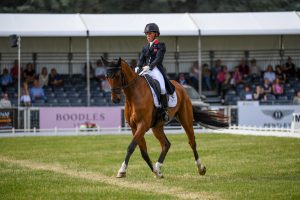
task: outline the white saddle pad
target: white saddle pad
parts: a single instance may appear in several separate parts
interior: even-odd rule
[[[177,95],[175,90],[173,94],[168,96],[168,107],[175,107],[177,103]],[[156,108],[160,108],[161,106],[161,105],[158,100],[157,96],[152,88],[152,86],[151,88],[150,86],[151,90],[153,96],[154,104]]]

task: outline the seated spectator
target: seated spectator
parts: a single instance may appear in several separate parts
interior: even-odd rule
[[[260,68],[258,67],[255,59],[252,59],[250,62],[250,74],[253,78],[258,77],[260,76],[261,72],[260,73]]]
[[[269,94],[273,91],[272,90],[271,84],[268,79],[264,79],[264,82],[262,88],[264,92],[264,94]]]
[[[204,64],[202,67],[203,71],[202,74],[203,86],[205,90],[210,90],[208,91],[212,90],[211,74],[211,70],[209,68],[207,64]]]
[[[33,83],[35,76],[35,71],[34,67],[32,63],[27,63],[26,68],[23,72],[23,76],[26,82],[31,84],[32,83]]]
[[[3,72],[1,76],[1,87],[3,92],[6,92],[8,86],[10,86],[13,82],[12,76],[9,73],[7,68],[5,68],[4,67]]]
[[[285,83],[286,77],[284,73],[283,73],[280,65],[276,65],[275,68],[275,72],[276,78],[278,78],[279,79],[281,83]]]
[[[215,66],[212,67],[211,74],[211,78],[212,86],[214,89],[217,85],[217,80],[216,80],[218,72],[222,69],[223,65],[222,64],[222,60],[219,59],[215,61]]]
[[[227,91],[233,89],[231,85],[231,80],[232,78],[230,72],[229,73],[228,69],[226,65],[223,66],[223,70],[225,77],[225,79],[223,83],[222,82],[221,91],[221,96],[223,100],[225,97],[225,93],[226,95]]]
[[[249,85],[245,85],[244,88],[243,92],[242,90],[242,95],[241,96],[242,100],[253,100],[253,93],[250,89]]]
[[[18,60],[15,60],[13,66],[10,71],[10,73],[13,79],[13,82],[17,82],[18,78],[18,70],[19,72],[18,64]],[[21,74],[21,80],[22,78],[22,72]]]
[[[249,67],[246,63],[246,62],[245,58],[241,58],[240,63],[237,67],[238,67],[239,71],[241,74],[243,78],[245,78],[249,75],[250,71]]]
[[[93,67],[91,62],[89,62],[89,69],[90,79],[94,78],[95,71]],[[85,63],[83,70],[83,74],[84,74],[86,78],[87,74],[87,63]]]
[[[102,82],[106,80],[105,75],[106,77],[106,68],[103,64],[101,60],[97,60],[97,64],[96,62],[97,65],[95,69],[95,77],[98,82],[99,82],[100,88],[100,89],[104,89],[102,87]]]
[[[34,103],[36,99],[41,99],[45,101],[45,102],[47,101],[47,97],[45,95],[43,88],[40,86],[39,81],[40,80],[34,80],[34,82],[33,86],[30,90],[30,95],[32,102],[33,103]]]
[[[53,68],[52,67],[51,72],[49,76],[48,85],[52,87],[58,87],[62,85],[63,83],[63,81],[61,77],[57,72],[55,68]]]
[[[286,75],[288,77],[296,76],[296,66],[292,61],[292,59],[289,55],[287,61],[285,64],[283,68],[283,71]]]
[[[231,85],[235,88],[238,84],[242,82],[242,78],[243,78],[241,73],[240,72],[238,67],[235,67],[234,70],[231,81]]]
[[[40,84],[41,87],[45,87],[48,86],[48,82],[49,78],[48,72],[46,67],[43,67],[39,76],[39,80]]]
[[[273,84],[272,85],[272,90],[273,94],[277,97],[283,94],[284,92],[284,88],[279,79],[280,78],[276,78]]]
[[[137,60],[136,59],[132,59],[130,62],[130,66],[134,71],[135,69],[135,68],[137,65]]]
[[[2,98],[0,101],[0,108],[11,108],[12,106],[11,105],[11,101],[10,101],[7,93],[3,93]]]
[[[178,78],[178,82],[182,85],[187,85],[187,84],[184,73],[180,73]]]
[[[223,65],[222,67],[218,72],[216,77],[217,89],[218,94],[221,95],[222,87],[223,83],[224,85],[226,72]]]
[[[192,66],[191,69],[190,74],[189,85],[190,85],[196,89],[198,92],[199,88],[199,68],[198,63],[199,62],[195,61]]]
[[[267,79],[268,79],[270,83],[273,83],[276,77],[274,70],[273,72],[273,67],[272,65],[268,65],[267,69],[264,73],[264,77],[262,78]]]
[[[22,87],[20,101],[22,106],[31,106],[31,100],[28,88],[28,86],[27,82],[24,82]]]
[[[266,94],[265,96],[263,88],[259,85],[257,85],[256,88],[255,92],[253,94],[253,100],[264,101],[266,101]]]
[[[298,105],[300,105],[300,90],[298,91],[297,91],[296,95],[293,99],[293,104]]]

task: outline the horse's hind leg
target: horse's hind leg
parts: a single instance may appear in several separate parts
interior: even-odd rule
[[[153,167],[153,171],[155,174],[157,178],[163,178],[163,175],[161,171],[161,168],[167,153],[168,153],[169,147],[170,149],[171,144],[167,138],[163,130],[163,126],[158,126],[160,127],[156,127],[152,128],[154,135],[159,141],[161,145],[162,150],[157,162],[156,163]]]
[[[141,154],[143,158],[146,162],[150,168],[152,172],[153,170],[152,162],[147,152],[147,147],[146,142],[144,137],[142,138],[141,139],[138,144],[140,149]]]
[[[193,151],[195,159],[195,162],[198,168],[198,171],[200,175],[205,175],[206,171],[206,167],[201,163],[201,160],[197,151],[197,147],[196,143],[195,138],[193,127],[193,114],[192,105],[187,103],[185,105],[184,103],[182,107],[179,111],[178,114],[178,118],[186,133],[188,137],[189,141],[189,143]]]

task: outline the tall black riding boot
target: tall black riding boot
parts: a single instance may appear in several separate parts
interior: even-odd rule
[[[169,121],[168,108],[168,101],[167,96],[168,95],[165,94],[161,95],[161,103],[163,111],[162,118],[165,122],[168,122]]]

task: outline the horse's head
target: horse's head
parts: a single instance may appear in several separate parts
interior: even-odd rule
[[[112,62],[108,62],[107,60],[102,57],[101,56],[102,61],[106,67],[107,70],[106,77],[110,85],[112,94],[111,95],[111,99],[113,103],[119,103],[121,99],[122,85],[123,80],[122,79],[121,62],[121,58],[119,58],[117,62],[113,61]]]

